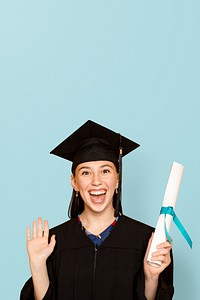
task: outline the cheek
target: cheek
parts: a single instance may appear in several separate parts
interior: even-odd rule
[[[80,179],[78,180],[77,181],[77,187],[80,189],[84,189],[88,186],[89,182],[90,181],[86,179],[82,180],[84,179]]]
[[[107,184],[112,188],[115,189],[117,188],[118,183],[117,179],[113,179],[109,180]]]

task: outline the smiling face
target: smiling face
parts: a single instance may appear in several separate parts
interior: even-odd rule
[[[84,202],[84,211],[88,213],[91,212],[95,213],[110,212],[114,213],[113,202],[113,197],[115,190],[118,186],[118,176],[115,165],[109,161],[92,161],[79,164],[76,169],[75,174],[76,175],[72,175],[71,182],[73,187],[75,191],[79,191],[82,198]]]

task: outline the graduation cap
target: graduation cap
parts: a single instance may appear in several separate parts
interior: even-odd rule
[[[89,161],[108,160],[114,162],[115,164],[118,159],[120,150],[122,152],[122,156],[124,156],[133,150],[140,146],[133,141],[109,129],[90,120],[88,120],[79,128],[50,152],[50,153],[58,156],[73,162],[72,169],[74,171],[78,164]]]
[[[96,161],[105,160],[110,161],[114,163],[117,169],[119,174],[118,201],[121,206],[121,190],[122,168],[122,157],[126,155],[138,147],[139,147],[139,144],[105,127],[90,120],[89,120],[80,127],[49,153],[56,155],[60,157],[68,160],[72,162],[72,172],[74,173],[77,166],[81,163],[92,161]]]

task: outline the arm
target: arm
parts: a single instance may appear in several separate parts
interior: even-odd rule
[[[171,261],[170,253],[172,246],[169,242],[165,242],[157,246],[157,250],[159,250],[152,254],[152,260],[158,260],[162,262],[162,265],[159,267],[154,267],[148,264],[147,259],[148,254],[152,240],[152,236],[149,241],[144,260],[144,264],[145,284],[145,297],[149,300],[155,300],[156,298],[157,291],[159,279],[160,274],[170,265]]]
[[[48,221],[44,221],[44,231],[42,224],[42,219],[38,217],[38,223],[35,221],[33,221],[32,232],[32,238],[31,235],[31,231],[29,226],[26,231],[27,241],[27,249],[29,257],[30,269],[31,270],[34,289],[34,294],[35,300],[42,300],[46,293],[49,286],[49,279],[46,264],[47,259],[53,251],[56,242],[55,240],[55,236],[53,235],[50,240],[50,244],[48,241],[49,234],[49,230]]]

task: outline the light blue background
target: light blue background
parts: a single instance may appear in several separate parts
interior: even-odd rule
[[[125,158],[123,164],[123,212],[134,218],[155,226],[158,216],[172,162],[177,161],[186,167],[177,203],[176,212],[193,239],[194,245],[192,252],[174,225],[171,231],[174,240],[175,278],[175,300],[199,299],[200,294],[198,288],[200,274],[199,253],[200,249],[199,226],[199,160],[200,146],[199,135],[200,83],[200,6],[199,1],[136,1],[132,0],[116,1],[21,1],[8,0],[0,3],[0,130],[1,142],[0,169],[1,175],[0,188],[1,214],[0,219],[1,225],[1,266],[0,270],[1,298],[8,300],[19,299],[19,291],[30,274],[25,246],[25,228],[38,216],[49,219],[51,227],[66,220],[69,201],[71,195],[70,178],[70,164],[63,160],[49,155],[50,150],[89,118],[123,134],[141,144],[140,148]]]

